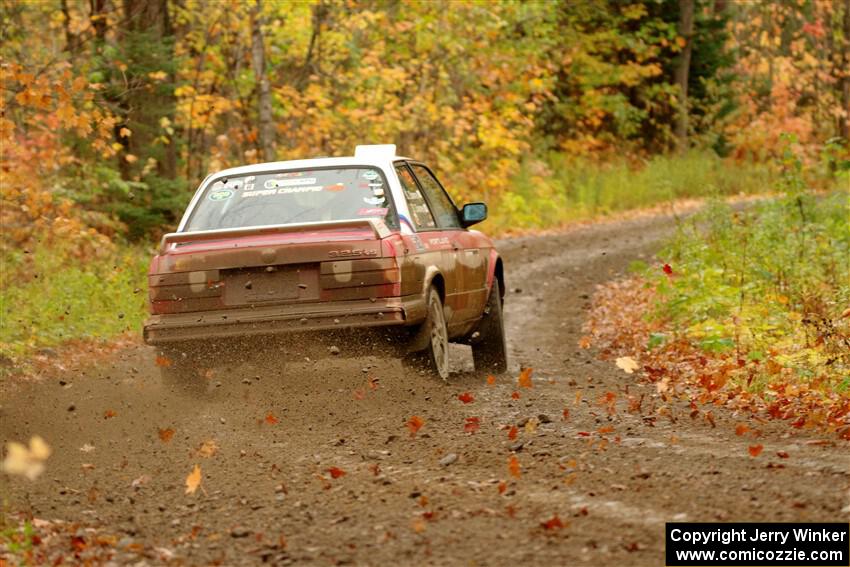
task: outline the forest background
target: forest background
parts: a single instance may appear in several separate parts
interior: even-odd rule
[[[173,228],[198,183],[212,170],[252,162],[350,154],[358,143],[396,143],[402,153],[431,163],[457,201],[486,200],[492,215],[483,229],[495,234],[554,226],[681,198],[776,192],[788,184],[789,154],[793,156],[795,183],[822,190],[846,185],[850,111],[850,0],[776,0],[769,2],[714,0],[427,1],[115,0],[1,0],[0,5],[0,318],[0,366],[13,366],[26,357],[72,339],[108,338],[127,331],[137,333],[144,315],[145,273],[153,242]]]

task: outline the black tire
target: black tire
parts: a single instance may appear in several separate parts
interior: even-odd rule
[[[499,374],[507,371],[507,354],[502,309],[502,301],[499,280],[495,279],[481,320],[470,342],[472,350],[474,364],[476,371]]]
[[[168,389],[191,394],[205,393],[208,381],[201,375],[202,369],[198,356],[191,349],[177,347],[161,348],[158,353],[159,357],[158,363],[163,386]]]
[[[445,380],[449,378],[449,350],[448,331],[442,301],[436,289],[430,287],[427,298],[427,315],[413,343],[426,342],[426,346],[423,350],[411,353],[403,358],[404,365],[415,369],[424,370]]]

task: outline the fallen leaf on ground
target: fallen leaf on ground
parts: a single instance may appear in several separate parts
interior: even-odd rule
[[[524,427],[526,434],[532,435],[536,430],[539,423],[538,418],[530,418],[526,423]]]
[[[569,419],[570,413],[569,409],[565,408],[562,413],[563,420],[565,420],[565,421]]]
[[[750,429],[748,425],[744,424],[738,424],[735,429],[735,433],[737,436],[741,436],[748,432]]]
[[[636,361],[631,357],[618,357],[616,360],[616,366],[621,369],[628,374],[633,374],[639,367]]]
[[[412,438],[417,434],[417,433],[424,425],[425,422],[418,416],[415,415],[410,418],[406,424],[409,430]]]
[[[332,468],[327,469],[327,471],[331,476],[333,479],[337,479],[347,474],[346,473],[345,471],[339,468],[335,467],[330,467]]]
[[[169,367],[172,365],[172,361],[167,357],[163,356],[158,356],[155,358],[155,362],[156,366],[161,367]]]
[[[469,433],[473,433],[479,430],[480,426],[480,417],[469,417],[465,419],[464,431]]]
[[[20,475],[25,476],[30,480],[35,480],[45,469],[44,463],[51,454],[51,449],[40,436],[34,436],[30,439],[28,447],[20,443],[9,441],[6,446],[6,455],[0,468],[4,472],[11,475]]]
[[[459,395],[458,394],[458,399],[465,404],[466,404],[470,403],[474,401],[474,396],[469,392],[465,392]]]
[[[104,412],[104,419],[107,419],[115,417],[118,414],[113,410],[109,409]]]
[[[582,336],[578,342],[579,347],[583,349],[588,349],[591,347],[592,341],[591,337],[589,336]]]
[[[512,426],[509,431],[508,433],[508,437],[511,441],[512,440],[516,439],[518,433],[518,429],[516,426]]]
[[[756,444],[758,445],[753,445],[748,447],[749,454],[753,457],[756,457],[760,455],[763,450],[763,445],[761,444]]]
[[[664,273],[669,276],[673,274],[673,270],[671,266],[670,265],[665,263],[662,268]]]
[[[197,451],[197,455],[205,458],[209,458],[215,455],[219,448],[215,440],[206,440],[198,447]]]
[[[486,380],[488,385],[493,386],[491,385],[495,385],[496,381],[496,380],[495,376],[491,375],[488,375]]]
[[[175,432],[174,430],[170,428],[164,429],[158,429],[158,435],[162,442],[167,443],[171,440]]]
[[[186,487],[185,494],[194,494],[200,485],[202,480],[200,467],[196,464],[192,472],[187,476],[185,481]]]
[[[519,478],[521,475],[521,466],[516,456],[512,455],[508,461],[508,465],[509,473],[514,477]]]
[[[266,415],[265,420],[265,422],[270,425],[274,425],[278,423],[280,421],[270,412]]]
[[[557,514],[550,519],[545,522],[540,523],[544,529],[549,530],[559,529],[565,526]]]
[[[783,451],[779,451],[775,454],[780,458],[786,459],[789,458],[789,454],[787,452]]]
[[[520,387],[531,388],[533,387],[532,378],[533,368],[524,368],[522,369],[518,378],[518,384]]]
[[[514,391],[511,396],[513,400],[514,399],[520,399],[520,393],[516,391]]]
[[[498,493],[501,494],[505,493],[505,492],[507,488],[507,483],[503,481],[500,481],[498,485]]]

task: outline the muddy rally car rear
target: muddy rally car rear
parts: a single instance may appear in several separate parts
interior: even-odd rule
[[[465,228],[483,217],[481,205],[452,211],[458,218],[452,231],[442,231],[436,220],[425,241],[408,218],[423,215],[424,209],[413,211],[399,180],[400,158],[370,159],[358,157],[284,162],[228,170],[207,179],[196,194],[176,232],[164,236],[149,271],[149,303],[151,315],[144,325],[144,339],[159,350],[157,363],[170,381],[200,381],[214,365],[246,355],[258,355],[268,362],[282,363],[285,356],[304,356],[329,351],[328,344],[340,345],[348,354],[375,347],[443,377],[448,377],[448,341],[472,343],[477,368],[499,373],[506,365],[501,309],[501,263],[488,237]],[[423,196],[418,208],[429,203]]]

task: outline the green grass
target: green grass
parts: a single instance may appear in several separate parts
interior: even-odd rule
[[[683,156],[657,156],[638,164],[621,160],[602,164],[586,160],[571,160],[562,155],[552,155],[546,164],[530,160],[523,164],[519,173],[511,182],[511,190],[491,207],[491,217],[484,229],[494,233],[518,230],[554,227],[571,222],[596,218],[620,212],[647,207],[678,199],[762,193],[775,186],[778,176],[777,171],[765,165],[748,163],[740,164],[719,158],[713,153],[693,152]]]
[[[16,361],[44,347],[53,347],[71,339],[108,339],[129,330],[137,331],[143,322],[147,289],[145,276],[150,255],[148,251],[138,246],[117,244],[114,251],[104,257],[79,260],[64,254],[62,248],[41,246],[28,253],[21,250],[6,253],[2,258],[3,286],[0,290],[0,356]]]

